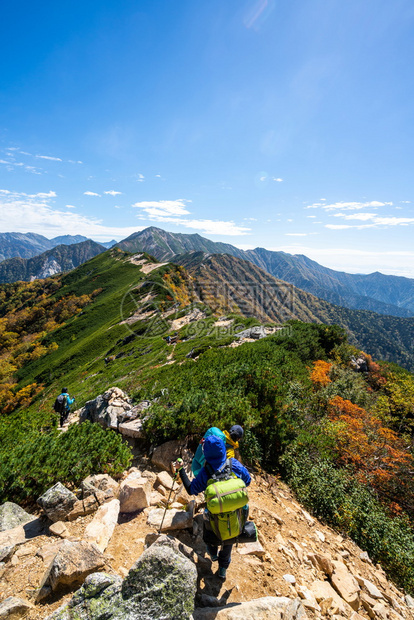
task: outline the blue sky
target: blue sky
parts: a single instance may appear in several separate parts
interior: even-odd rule
[[[306,255],[327,266],[351,272],[379,271],[414,277],[413,102],[414,3],[410,0],[289,0],[211,0],[207,2],[159,0],[72,0],[48,1],[5,0],[0,9],[0,232],[36,232],[51,237],[65,233],[82,234],[98,240],[120,239],[151,224],[175,232],[196,233],[245,248],[258,246]]]

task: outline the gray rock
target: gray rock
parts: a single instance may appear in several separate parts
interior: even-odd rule
[[[265,337],[269,334],[266,331],[264,326],[254,326],[252,327],[247,329],[243,331],[238,333],[236,337],[238,339],[249,338],[256,339],[260,339]]]
[[[414,598],[411,596],[407,594],[405,596],[405,602],[408,608],[414,609]]]
[[[143,419],[136,419],[131,421],[120,423],[118,429],[121,434],[135,439],[142,439],[145,435],[143,427]]]
[[[22,544],[31,539],[41,535],[47,533],[47,528],[44,522],[44,519],[34,518],[32,520],[24,524],[3,532],[0,532],[0,549],[9,546]]]
[[[16,548],[16,545],[10,545],[4,547],[0,549],[0,562],[7,562],[12,556]]]
[[[242,603],[233,603],[219,609],[215,607],[197,608],[193,615],[194,620],[281,620],[306,620],[307,616],[300,599],[292,599],[285,597],[271,597],[269,596]]]
[[[53,613],[47,620],[105,620],[188,620],[194,608],[194,598],[196,591],[197,572],[192,562],[168,546],[155,544],[146,550],[132,567],[122,584],[120,578],[104,574],[90,574],[83,586],[74,596],[71,601]]]
[[[191,468],[191,461],[193,456],[193,453],[184,447],[183,442],[176,440],[171,440],[155,448],[151,458],[152,464],[160,469],[171,472],[171,462],[176,460],[180,456],[186,465],[186,470],[188,474]]]
[[[162,533],[171,530],[179,530],[191,528],[193,524],[193,511],[191,510],[185,511],[177,509],[170,509],[166,511],[163,509],[159,509],[155,508],[150,511],[147,518],[147,524],[159,530],[162,522]]]
[[[27,512],[18,505],[12,502],[4,502],[0,507],[0,532],[8,530],[24,524],[32,520],[33,520],[33,515],[28,514]]]
[[[24,616],[27,612],[27,611],[33,607],[33,605],[27,601],[23,599],[11,596],[6,599],[0,603],[0,619],[15,620]]]
[[[62,484],[58,482],[37,499],[37,503],[44,511],[50,520],[54,522],[65,520],[67,516],[71,511],[77,500],[76,496]]]
[[[95,475],[90,475],[81,483],[81,487],[83,492],[83,497],[88,497],[86,496],[92,495],[98,490],[106,492],[106,491],[111,490],[113,491],[113,497],[117,498],[119,494],[119,485],[112,477],[107,474],[99,474]]]
[[[50,587],[53,592],[61,586],[67,586],[74,587],[82,584],[86,576],[104,566],[105,562],[104,556],[96,546],[85,541],[75,542],[64,540],[60,545],[59,549],[43,577],[37,601],[43,598],[42,589]]]
[[[133,405],[131,400],[120,388],[112,387],[103,394],[99,395],[94,399],[85,403],[85,405],[80,412],[80,422],[87,420],[93,422],[97,422],[105,428],[110,428],[117,429],[119,424],[127,420],[134,420],[138,415],[141,408]]]
[[[113,617],[107,609],[119,598],[122,584],[122,577],[101,573],[92,573],[86,577],[84,584],[74,595],[70,602],[63,605],[45,620],[49,620],[84,620],[100,620]]]

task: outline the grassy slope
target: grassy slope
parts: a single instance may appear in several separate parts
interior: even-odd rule
[[[64,385],[77,397],[77,407],[114,384],[131,393],[139,389],[141,380],[155,367],[167,362],[167,356],[174,352],[174,359],[182,362],[194,347],[198,352],[208,348],[221,345],[230,340],[226,332],[212,328],[215,318],[199,321],[199,330],[191,334],[191,339],[180,343],[174,348],[167,345],[161,336],[168,333],[169,323],[155,336],[139,333],[148,327],[144,320],[131,326],[121,324],[121,308],[124,317],[132,314],[137,308],[128,294],[125,303],[123,299],[130,289],[149,281],[162,284],[164,274],[178,272],[174,265],[163,266],[145,276],[139,267],[128,261],[128,255],[115,249],[96,257],[62,278],[62,286],[56,295],[63,296],[73,292],[77,295],[90,294],[97,289],[103,289],[83,311],[46,337],[45,343],[57,342],[59,349],[27,365],[18,372],[19,384],[24,385],[34,382],[42,383],[46,389],[29,409],[34,413],[47,415],[60,388]],[[251,319],[239,318],[238,323],[245,326],[256,322]],[[183,338],[188,331],[186,326],[182,331]],[[111,357],[110,363],[104,363],[107,356]],[[165,292],[162,287],[160,299]]]

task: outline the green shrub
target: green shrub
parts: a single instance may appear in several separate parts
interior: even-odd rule
[[[72,425],[65,434],[54,430],[46,432],[33,431],[20,438],[19,442],[5,450],[0,450],[0,484],[1,492],[0,501],[34,499],[40,495],[48,488],[59,481],[71,487],[77,486],[87,476],[94,473],[107,473],[115,477],[120,475],[129,465],[132,459],[131,451],[119,435],[110,430],[104,430],[97,424],[86,422],[80,425]]]
[[[313,458],[300,446],[294,444],[286,453],[282,459],[287,475],[287,480],[295,492],[298,498],[313,514],[351,537],[362,549],[366,550],[374,562],[380,562],[397,584],[405,588],[410,592],[414,592],[414,532],[407,517],[392,518],[368,488],[356,482],[349,470],[337,468],[328,459]]]

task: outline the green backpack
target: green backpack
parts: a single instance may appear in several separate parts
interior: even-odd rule
[[[208,472],[211,476],[207,483],[205,494],[205,498],[209,515],[210,525],[215,535],[222,541],[228,540],[236,537],[240,535],[243,529],[246,519],[246,513],[242,508],[247,505],[249,500],[246,486],[243,480],[239,478],[233,473],[232,468],[231,459],[227,459],[222,469],[214,472],[208,463],[205,464]]]

